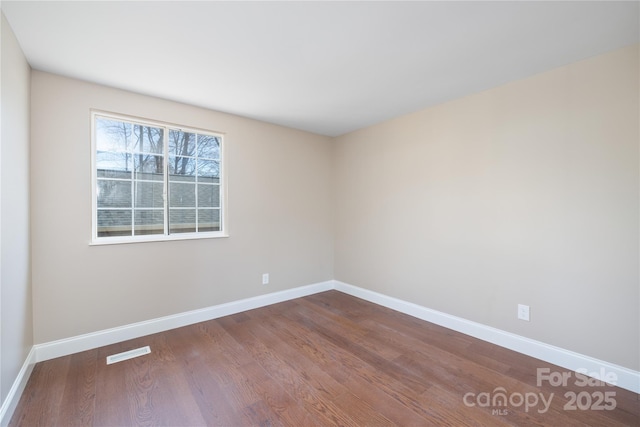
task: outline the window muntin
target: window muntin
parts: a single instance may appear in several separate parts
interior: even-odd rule
[[[212,132],[185,128],[169,124],[140,120],[123,116],[94,112],[92,116],[93,134],[92,164],[93,168],[93,243],[113,243],[181,238],[222,237],[224,233],[222,161],[223,143],[222,135]]]

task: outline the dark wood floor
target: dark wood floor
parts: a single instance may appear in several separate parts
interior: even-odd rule
[[[638,394],[602,384],[579,387],[573,374],[566,387],[537,386],[537,368],[549,368],[549,373],[566,370],[335,291],[331,291],[40,363],[36,365],[9,426],[205,426],[389,426],[493,426],[508,425],[591,426],[640,425],[640,402]],[[105,364],[105,356],[148,345],[152,354],[110,365]],[[505,406],[499,399],[501,392],[508,399]]]

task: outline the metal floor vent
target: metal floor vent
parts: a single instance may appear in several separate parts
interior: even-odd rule
[[[108,356],[106,360],[107,365],[119,362],[137,357],[151,353],[149,345],[141,348],[131,350],[124,352]]]

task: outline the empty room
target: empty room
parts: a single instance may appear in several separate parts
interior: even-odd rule
[[[640,1],[407,1],[1,1],[0,118],[0,426],[640,426]]]

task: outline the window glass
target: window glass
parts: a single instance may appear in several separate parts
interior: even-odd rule
[[[132,241],[144,240],[143,236],[158,235],[169,237],[176,234],[183,236],[192,232],[195,237],[221,236],[223,199],[221,189],[222,151],[223,137],[210,132],[185,130],[168,124],[146,122],[136,119],[110,114],[93,113],[93,171],[94,189],[93,194],[94,242],[123,242],[122,238],[129,236]]]

